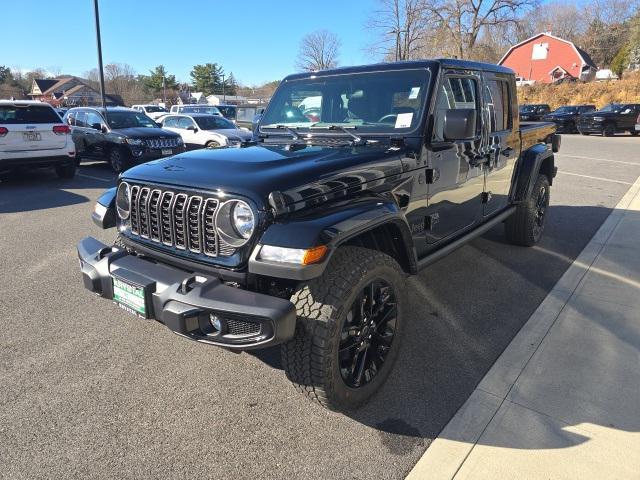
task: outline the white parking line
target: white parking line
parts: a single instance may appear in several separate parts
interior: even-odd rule
[[[562,170],[558,170],[558,173],[561,174],[569,175],[601,181],[621,184],[626,185],[633,185],[633,183],[631,182],[627,182],[618,180],[610,179],[599,177],[592,176],[569,172]]]
[[[83,174],[77,174],[77,176],[105,182],[111,182],[114,180],[112,179],[106,179],[89,175]]]
[[[607,162],[625,165],[637,166],[640,167],[640,162],[629,162],[604,158],[599,158],[584,156],[556,153],[555,156],[565,157],[572,158],[589,160]]]

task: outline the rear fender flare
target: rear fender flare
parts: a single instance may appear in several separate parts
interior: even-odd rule
[[[513,203],[520,203],[529,198],[537,177],[541,172],[547,176],[551,185],[556,171],[553,153],[546,144],[538,144],[531,147],[522,154],[517,167],[515,180],[512,187],[511,196]]]

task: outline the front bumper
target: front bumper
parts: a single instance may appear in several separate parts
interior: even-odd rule
[[[580,132],[591,133],[602,133],[604,126],[604,122],[595,122],[591,123],[578,123],[577,127]]]
[[[130,147],[131,158],[133,158],[136,163],[144,163],[148,161],[155,160],[186,152],[187,150],[183,144],[182,146],[169,148],[163,150],[170,150],[173,152],[170,154],[163,154],[161,149],[152,148],[146,147]]]
[[[287,341],[293,337],[296,321],[295,306],[287,300],[228,286],[215,276],[191,273],[134,255],[116,247],[108,246],[93,238],[87,237],[79,242],[77,247],[84,287],[106,299],[113,299],[113,278],[145,288],[147,317],[158,320],[178,335],[200,342],[219,346],[234,350],[244,350],[267,347]],[[223,327],[218,331],[213,330],[210,320],[212,314],[216,316]]]

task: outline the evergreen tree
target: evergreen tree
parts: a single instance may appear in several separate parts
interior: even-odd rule
[[[190,74],[192,81],[192,87],[194,91],[201,92],[206,96],[216,93],[217,94],[222,92],[222,74],[224,73],[221,66],[216,63],[208,63],[203,65],[195,65]]]
[[[155,94],[162,92],[163,88],[163,78],[164,80],[164,88],[167,90],[175,89],[177,85],[175,75],[169,75],[163,65],[159,65],[150,71],[150,76],[141,75],[137,78],[142,82],[146,89],[147,89]]]

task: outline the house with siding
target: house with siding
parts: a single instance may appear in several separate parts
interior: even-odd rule
[[[587,52],[577,47],[574,43],[545,32],[529,38],[511,47],[498,63],[509,68],[516,72],[516,76],[523,81],[533,81],[537,83],[553,83],[560,80],[573,79],[584,81],[592,81],[595,77],[597,67]]]
[[[62,106],[69,107],[78,106],[101,105],[101,100],[100,93],[85,83],[82,79],[72,76],[62,76],[55,79],[34,79],[32,83],[31,90],[28,94],[33,100],[38,100],[49,103],[54,106]],[[108,94],[105,98],[107,105],[123,105],[122,99],[118,95]]]

